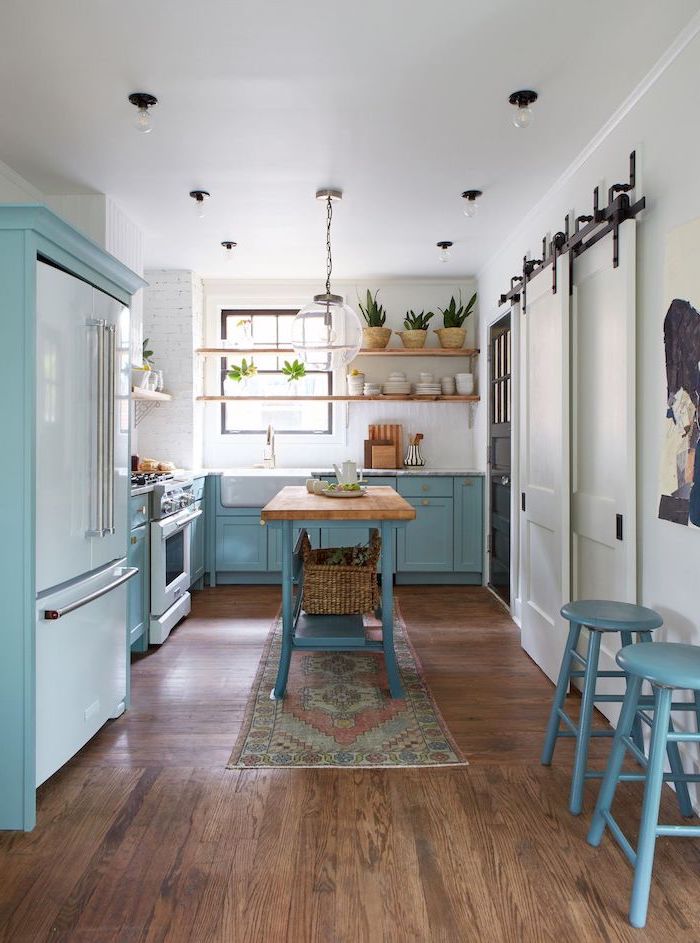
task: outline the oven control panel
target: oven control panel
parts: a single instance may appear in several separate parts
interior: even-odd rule
[[[192,480],[184,481],[172,480],[155,485],[153,495],[153,517],[157,520],[163,519],[193,505],[196,499],[193,489],[193,484]]]

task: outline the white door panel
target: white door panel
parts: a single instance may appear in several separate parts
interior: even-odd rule
[[[567,631],[560,614],[561,607],[570,597],[569,506],[569,371],[568,367],[569,321],[568,262],[560,259],[557,274],[558,291],[553,294],[551,269],[546,270],[527,284],[527,306],[520,323],[521,347],[521,391],[520,488],[525,498],[525,509],[520,512],[520,575],[522,646],[551,679],[557,676]]]

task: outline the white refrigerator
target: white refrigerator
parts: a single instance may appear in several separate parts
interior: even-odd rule
[[[129,311],[122,303],[65,271],[42,261],[37,264],[36,515],[36,778],[38,786],[76,753],[108,719],[118,716],[125,708],[128,662],[127,629],[127,582],[137,571],[127,566],[127,505],[129,493],[129,394],[130,384]]]

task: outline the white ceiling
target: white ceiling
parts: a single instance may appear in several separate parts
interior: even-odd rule
[[[585,0],[519,0],[295,0],[60,0],[3,0],[0,66],[0,158],[46,193],[104,192],[112,196],[145,232],[147,266],[192,268],[204,274],[264,278],[312,277],[324,274],[323,209],[313,200],[316,187],[333,184],[346,190],[333,232],[337,276],[443,276],[474,272],[619,105],[700,6],[699,0]],[[532,126],[523,132],[512,127],[508,93],[523,86],[540,92]],[[159,97],[152,134],[138,134],[127,95],[139,89]],[[480,216],[472,221],[462,215],[460,192],[469,187],[485,191]],[[205,220],[197,220],[188,193],[194,187],[212,191]],[[437,261],[436,241],[450,238],[455,244],[449,268]],[[219,243],[228,237],[240,243],[234,260],[227,266]]]

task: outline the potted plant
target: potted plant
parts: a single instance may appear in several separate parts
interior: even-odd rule
[[[235,364],[228,370],[226,375],[229,379],[238,383],[245,383],[248,379],[257,375],[257,368],[252,359],[248,362],[244,357],[239,365]]]
[[[149,348],[149,338],[145,338],[142,343],[142,362],[140,366],[132,366],[132,386],[148,390],[150,381],[150,373],[153,368],[153,361],[154,351]]]
[[[404,321],[404,331],[397,332],[401,338],[404,347],[409,348],[423,348],[426,342],[428,325],[430,321],[434,316],[434,312],[426,312],[422,311],[417,315],[413,310],[409,310],[406,314]]]
[[[449,305],[443,309],[437,309],[442,313],[444,326],[436,331],[442,348],[461,348],[464,344],[466,332],[462,325],[471,313],[477,298],[476,291],[466,305],[462,305],[461,290],[459,296],[459,305],[452,295]]]
[[[358,300],[359,307],[366,322],[367,326],[363,328],[363,347],[371,349],[381,349],[387,347],[392,332],[390,328],[384,327],[386,316],[385,308],[377,302],[378,289],[373,298],[371,292],[367,290],[366,301],[364,305]]]
[[[296,382],[306,376],[306,368],[303,362],[300,362],[297,358],[293,362],[285,361],[281,372],[287,377],[288,383],[294,383],[293,391],[296,395],[298,391],[296,387]]]

